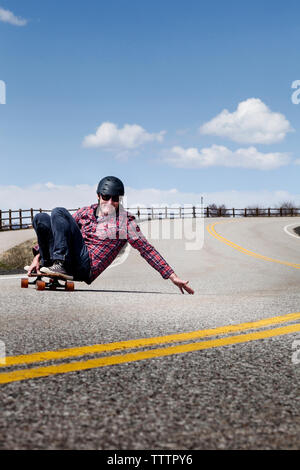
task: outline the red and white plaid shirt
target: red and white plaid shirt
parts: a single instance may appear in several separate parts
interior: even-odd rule
[[[93,203],[93,205],[79,209],[73,216],[79,227],[88,250],[91,264],[91,273],[90,282],[94,280],[112,263],[126,243],[129,242],[132,247],[138,250],[143,258],[155,269],[159,272],[164,279],[168,279],[174,271],[167,263],[154,247],[150,244],[142,233],[135,220],[134,216],[122,208],[115,214],[97,217],[96,212],[98,205]]]

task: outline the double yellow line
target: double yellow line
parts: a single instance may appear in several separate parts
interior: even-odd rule
[[[6,384],[12,382],[90,369],[160,357],[168,356],[241,343],[288,334],[300,331],[300,323],[294,323],[289,325],[250,333],[178,345],[108,356],[78,361],[11,371],[0,372],[0,384]],[[39,352],[25,355],[7,357],[5,365],[1,363],[0,367],[5,368],[56,360],[63,360],[83,356],[100,354],[106,352],[144,348],[151,346],[173,343],[180,343],[212,336],[216,336],[239,332],[247,330],[263,328],[277,324],[294,322],[300,319],[300,311],[290,314],[268,318],[253,322],[244,323],[185,333],[126,341],[50,351]]]
[[[223,236],[216,232],[215,227],[218,224],[223,223],[225,222],[215,222],[217,223],[209,224],[207,227],[207,231],[214,237],[225,244],[249,256],[250,256],[267,261],[277,263],[288,266],[298,269],[300,269],[300,264],[297,264],[279,260],[272,258],[256,253],[241,246],[229,240]]]

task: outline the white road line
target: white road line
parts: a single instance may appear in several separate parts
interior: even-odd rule
[[[295,238],[300,239],[300,237],[297,235],[293,234],[288,231],[288,227],[295,226],[295,225],[299,225],[299,222],[298,222],[291,224],[287,225],[284,227],[284,231],[289,235]]]
[[[0,275],[0,280],[18,279],[20,279],[27,276],[26,275],[26,274],[22,275],[14,275],[4,276]]]

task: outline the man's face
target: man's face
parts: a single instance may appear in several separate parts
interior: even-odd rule
[[[119,202],[113,201],[112,196],[103,195],[102,197],[101,193],[99,196],[98,194],[98,198],[100,205],[101,212],[105,215],[111,214],[115,213],[119,206]]]

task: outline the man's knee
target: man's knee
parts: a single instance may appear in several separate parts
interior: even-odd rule
[[[66,227],[72,228],[77,227],[77,225],[74,219],[69,211],[63,207],[57,207],[52,210],[51,215],[51,223],[52,227],[57,225],[57,223],[60,227],[62,224]]]
[[[69,211],[64,207],[55,207],[55,209],[52,209],[51,214],[51,218],[52,220],[56,218],[56,217],[60,218],[63,217],[64,219],[71,220],[72,218],[72,217]]]
[[[39,213],[35,215],[33,221],[33,227],[35,228],[39,225],[46,225],[48,226],[50,222],[50,216],[46,213]]]
[[[68,210],[66,208],[62,207],[57,207],[53,209],[51,213],[51,216],[54,217],[58,215],[59,216],[70,216],[70,214]]]

